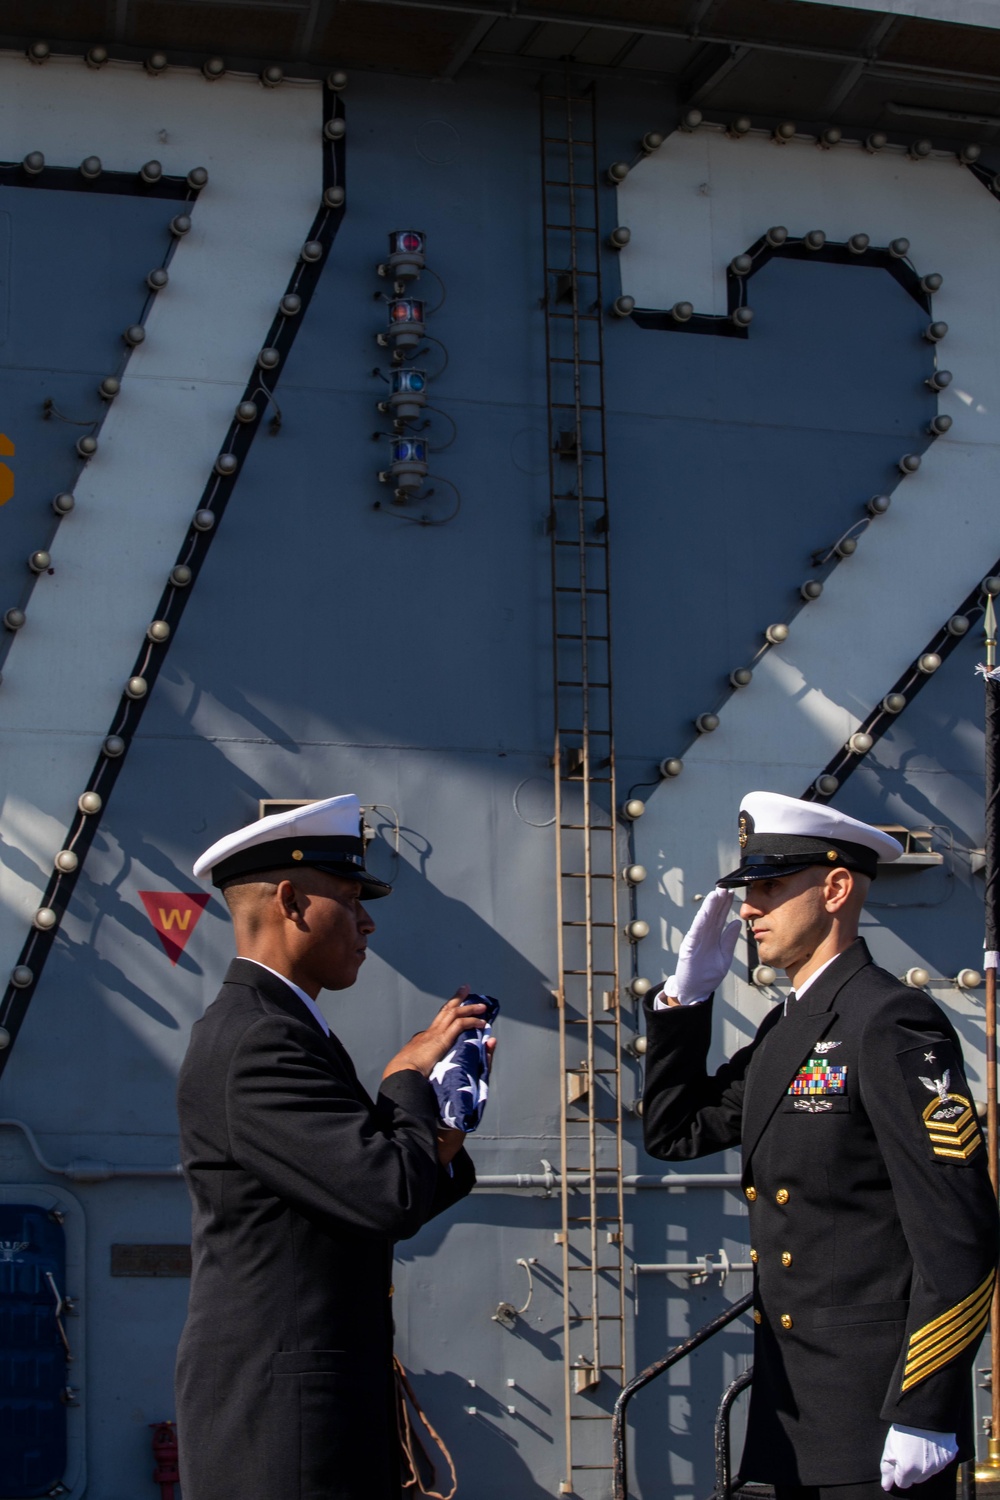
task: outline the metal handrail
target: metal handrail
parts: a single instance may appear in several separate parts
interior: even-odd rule
[[[628,1404],[637,1392],[710,1339],[752,1306],[753,1295],[752,1291],[733,1304],[724,1312],[706,1324],[688,1339],[674,1347],[666,1356],[650,1365],[624,1386],[615,1403],[612,1421],[613,1465],[613,1500],[627,1500],[627,1454],[625,1416]]]
[[[750,1366],[739,1374],[730,1384],[722,1396],[716,1417],[715,1434],[715,1468],[716,1484],[714,1500],[730,1500],[731,1492],[730,1437],[730,1419],[732,1407],[737,1397],[752,1384],[754,1367]]]

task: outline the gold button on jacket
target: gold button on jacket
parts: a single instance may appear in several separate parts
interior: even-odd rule
[[[755,1249],[751,1248],[750,1253],[750,1258],[752,1263],[757,1265],[758,1259],[758,1253]]]
[[[786,1313],[786,1314],[781,1315],[780,1322],[782,1327],[787,1330],[793,1328],[793,1319],[791,1315]]]
[[[751,1186],[745,1187],[745,1195],[748,1201],[752,1202],[756,1201],[757,1195],[756,1187]]]
[[[787,1268],[791,1266],[792,1262],[792,1254],[788,1251],[784,1251],[781,1256],[781,1263],[783,1267]]]
[[[754,1323],[758,1325],[762,1322],[762,1317],[761,1313],[759,1309],[754,1309],[753,1316]]]
[[[789,1191],[785,1188],[780,1188],[775,1195],[776,1201],[779,1205],[785,1205],[789,1200]]]

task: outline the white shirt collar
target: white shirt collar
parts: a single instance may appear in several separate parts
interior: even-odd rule
[[[796,1000],[801,999],[804,994],[808,989],[841,954],[836,954],[817,969],[800,984],[795,990]]]
[[[317,1021],[326,1036],[331,1036],[331,1029],[325,1017],[320,1010],[315,1000],[286,976],[273,969],[257,960],[245,959],[255,964],[281,980],[297,995]]]

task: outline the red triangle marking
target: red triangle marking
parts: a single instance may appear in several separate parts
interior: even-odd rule
[[[207,893],[191,893],[140,891],[139,893],[153,926],[172,964],[176,964],[210,899]]]

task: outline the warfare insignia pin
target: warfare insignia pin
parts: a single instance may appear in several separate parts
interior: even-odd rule
[[[823,1098],[815,1099],[796,1097],[793,1102],[795,1110],[811,1113],[821,1113],[830,1111],[833,1107],[833,1100]]]
[[[841,1042],[836,1040],[825,1040],[816,1043],[814,1049],[818,1053],[826,1053],[841,1045]]]

